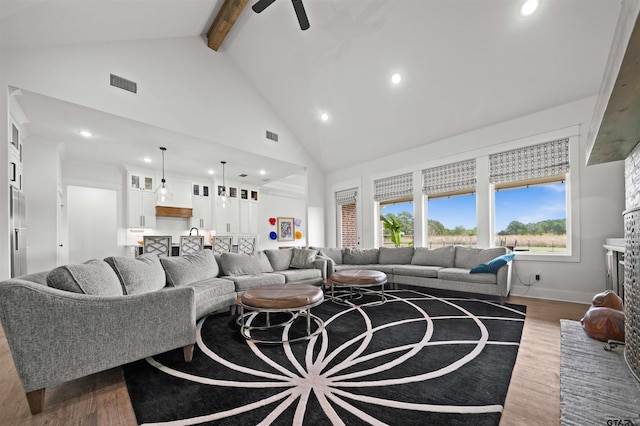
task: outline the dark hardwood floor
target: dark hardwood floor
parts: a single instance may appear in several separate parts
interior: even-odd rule
[[[545,426],[560,424],[560,324],[559,319],[579,320],[587,310],[588,305],[511,296],[508,301],[512,303],[527,305],[527,314],[520,348],[508,393],[500,425],[538,425]],[[135,425],[136,421],[120,368],[113,369],[70,382],[46,390],[44,412],[35,416],[30,414],[21,384],[16,372],[3,331],[0,337],[0,425]]]

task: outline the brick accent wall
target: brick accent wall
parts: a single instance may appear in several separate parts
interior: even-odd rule
[[[341,206],[342,222],[342,236],[341,247],[356,248],[357,244],[356,215],[356,203],[350,204],[345,204]]]

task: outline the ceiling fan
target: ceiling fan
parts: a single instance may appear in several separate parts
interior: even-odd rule
[[[310,26],[304,7],[301,0],[292,0],[293,6],[299,23],[302,30],[307,30]],[[260,13],[264,10],[276,0],[258,0],[252,7],[255,13]]]

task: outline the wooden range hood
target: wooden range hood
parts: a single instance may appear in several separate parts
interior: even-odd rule
[[[192,208],[169,207],[167,206],[156,206],[156,216],[167,217],[186,218],[190,218],[193,216],[192,212]]]

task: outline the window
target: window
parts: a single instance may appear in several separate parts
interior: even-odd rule
[[[569,172],[569,139],[563,139],[490,155],[490,173],[489,180],[494,186],[494,214],[495,246],[507,246],[517,251],[526,251],[532,253],[569,253],[569,235],[567,223],[567,192],[566,179]]]
[[[507,246],[516,251],[525,251],[535,253],[567,253],[567,212],[565,175],[554,178],[546,179],[548,182],[520,182],[516,184],[497,186],[495,194],[495,246]]]
[[[447,245],[462,245],[472,247],[477,246],[476,207],[476,193],[466,193],[449,196],[431,197],[427,198],[428,226],[427,231],[429,248],[435,248]]]
[[[382,216],[387,220],[380,219],[380,234],[382,237],[380,246],[387,247],[396,247],[398,242],[400,247],[413,246],[414,217],[413,200],[391,200],[380,203],[380,216]]]

